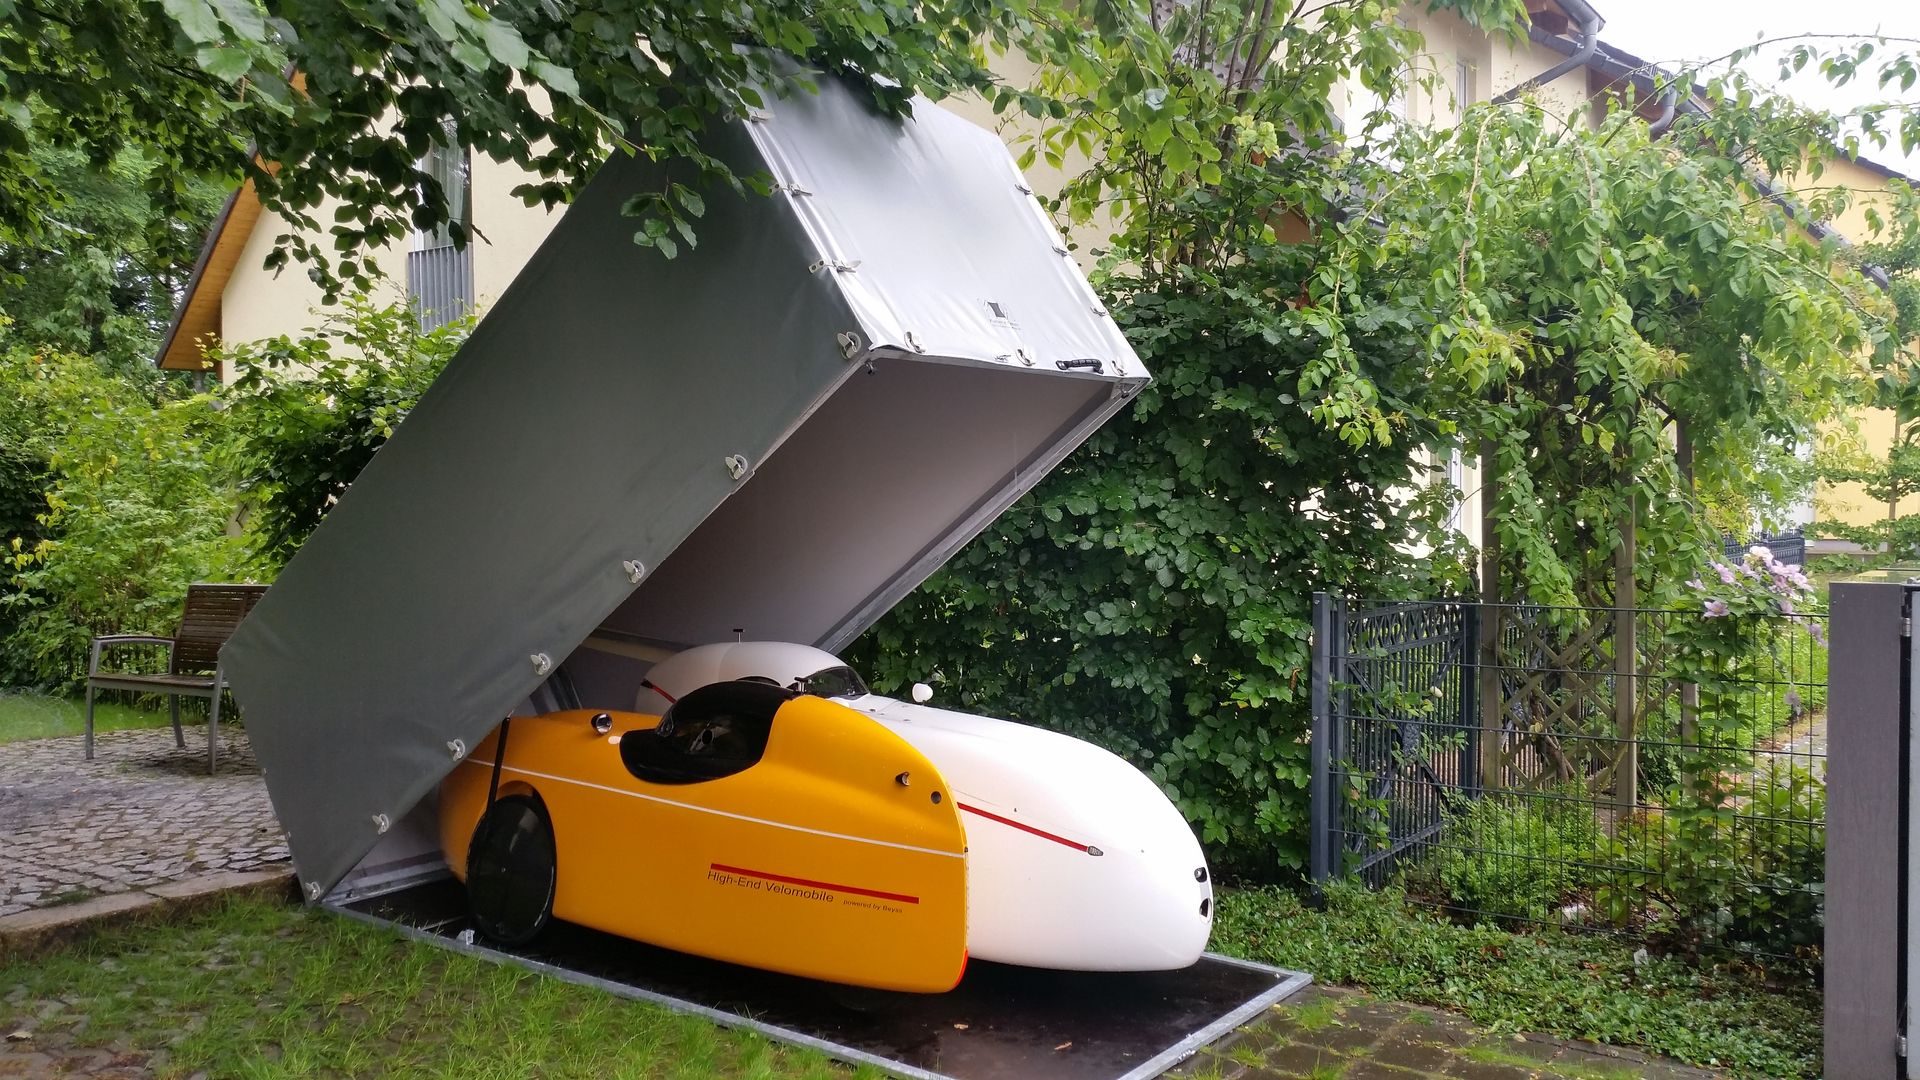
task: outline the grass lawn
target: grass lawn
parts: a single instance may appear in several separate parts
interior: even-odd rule
[[[30,1049],[58,1056],[63,1049],[107,1048],[120,1055],[151,1056],[145,1064],[160,1076],[284,1077],[393,1075],[470,1078],[502,1077],[839,1078],[882,1074],[848,1069],[819,1054],[642,1003],[409,941],[385,930],[266,900],[243,900],[182,924],[128,928],[28,962],[0,965],[0,1032],[31,1029]],[[6,1073],[6,1047],[0,1047],[0,1073]]]
[[[1748,965],[1698,966],[1651,956],[1636,965],[1633,944],[1546,928],[1527,933],[1458,925],[1409,904],[1396,892],[1342,887],[1330,890],[1326,911],[1311,910],[1294,893],[1276,889],[1226,890],[1218,898],[1214,950],[1309,972],[1317,981],[1362,987],[1383,998],[1452,1008],[1493,1033],[1535,1032],[1634,1047],[1693,1064],[1751,1077],[1817,1077],[1820,1073],[1822,997],[1806,973],[1773,973]]]
[[[84,731],[84,699],[55,696],[31,691],[0,689],[0,744],[24,740],[79,735]],[[96,731],[165,727],[170,723],[166,704],[143,706],[126,704],[127,694],[107,694],[96,700]],[[182,725],[205,725],[205,702],[197,699],[182,699]]]

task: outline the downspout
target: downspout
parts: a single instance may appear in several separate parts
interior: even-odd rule
[[[1554,66],[1518,84],[1492,99],[1492,104],[1505,104],[1527,91],[1549,83],[1570,71],[1587,63],[1596,52],[1599,42],[1598,35],[1604,23],[1599,14],[1590,8],[1586,8],[1579,23],[1577,32],[1580,44],[1575,52]]]
[[[1669,129],[1676,118],[1677,106],[1677,89],[1670,81],[1663,91],[1659,100],[1662,107],[1661,115],[1648,127],[1648,137],[1656,140]]]

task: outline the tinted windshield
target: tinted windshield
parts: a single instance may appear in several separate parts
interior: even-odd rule
[[[837,666],[824,669],[797,681],[795,688],[801,692],[823,697],[860,697],[870,692],[859,675],[852,668],[845,666]]]

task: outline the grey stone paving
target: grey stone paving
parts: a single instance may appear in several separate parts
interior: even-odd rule
[[[1417,1005],[1381,1000],[1347,988],[1315,985],[1210,1046],[1173,1073],[1178,1080],[1718,1080],[1720,1074],[1649,1056],[1631,1049],[1541,1035],[1493,1036],[1458,1015]]]
[[[85,762],[80,738],[70,737],[0,744],[0,916],[109,893],[124,892],[203,874],[271,869],[287,864],[287,849],[245,735],[239,727],[222,728],[219,773],[208,776],[205,763],[205,728],[189,729],[186,748],[177,748],[170,729],[112,732],[97,736],[95,760]]]

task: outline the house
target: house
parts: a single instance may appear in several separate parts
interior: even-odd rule
[[[422,163],[451,191],[461,191],[477,240],[458,250],[446,234],[416,234],[404,250],[389,248],[368,253],[367,260],[384,272],[396,299],[407,298],[430,326],[498,298],[550,232],[564,208],[527,207],[509,192],[527,179],[516,165],[455,152]],[[296,266],[277,272],[265,269],[262,262],[288,227],[283,217],[263,207],[249,184],[234,192],[216,220],[155,360],[163,370],[208,371],[207,348],[212,341],[240,342],[293,334],[312,324],[323,294]],[[1556,43],[1576,52],[1584,43],[1581,27],[1598,28],[1600,18],[1584,0],[1528,0],[1536,25],[1534,40],[1513,43],[1489,37],[1446,12],[1407,16],[1406,23],[1426,34],[1427,48],[1415,74],[1442,74],[1438,90],[1416,87],[1385,104],[1410,123],[1452,123],[1465,103],[1479,102],[1523,84],[1536,89],[1557,110],[1572,111],[1590,95],[1589,79]],[[964,98],[943,103],[974,122],[1014,139],[1026,118],[998,118],[984,99]],[[1380,104],[1355,82],[1334,103],[1337,114],[1354,117]],[[1036,72],[1023,60],[1009,55],[995,65],[1002,77],[1017,85],[1029,84]],[[1042,195],[1058,190],[1066,174],[1039,164],[1028,178]],[[322,206],[315,216],[326,221],[331,208]]]
[[[1456,123],[1466,106],[1531,90],[1554,112],[1567,116],[1596,99],[1614,105],[1626,101],[1651,125],[1664,130],[1678,110],[1700,106],[1661,95],[1660,69],[1597,38],[1604,20],[1585,0],[1527,0],[1533,23],[1528,39],[1516,42],[1487,35],[1447,11],[1407,13],[1401,21],[1424,35],[1426,45],[1401,92],[1384,102],[1353,80],[1336,92],[1335,113],[1353,119],[1382,107],[1406,123],[1440,125]],[[526,206],[509,192],[527,178],[514,164],[452,151],[422,163],[462,200],[477,239],[464,249],[455,247],[446,233],[416,233],[406,246],[372,252],[367,260],[383,270],[394,299],[409,300],[428,326],[486,306],[501,295],[566,210]],[[207,346],[214,341],[248,341],[297,332],[312,324],[322,293],[298,268],[274,273],[262,264],[288,223],[263,207],[248,184],[234,193],[215,222],[155,361],[165,370],[208,371]],[[1801,525],[1821,516],[1854,523],[1886,513],[1853,485],[1825,486],[1799,514]],[[1457,456],[1435,464],[1465,496],[1455,524],[1471,543],[1479,543],[1478,471]],[[1832,182],[1879,193],[1900,174],[1862,159],[1840,159],[1827,169]],[[1023,116],[997,117],[985,100],[968,96],[943,103],[968,119],[1014,142],[1030,122]],[[1867,452],[1883,455],[1893,438],[1892,415],[1872,409],[1859,416],[1861,438]],[[1010,55],[997,62],[996,70],[1012,85],[1030,85],[1037,72],[1026,60]],[[1860,199],[1832,228],[1843,235],[1865,236],[1868,197]],[[1068,173],[1039,163],[1028,178],[1041,194],[1056,193]],[[1097,239],[1083,234],[1078,248],[1084,262]],[[1588,123],[1599,123],[1602,110],[1588,112]]]

